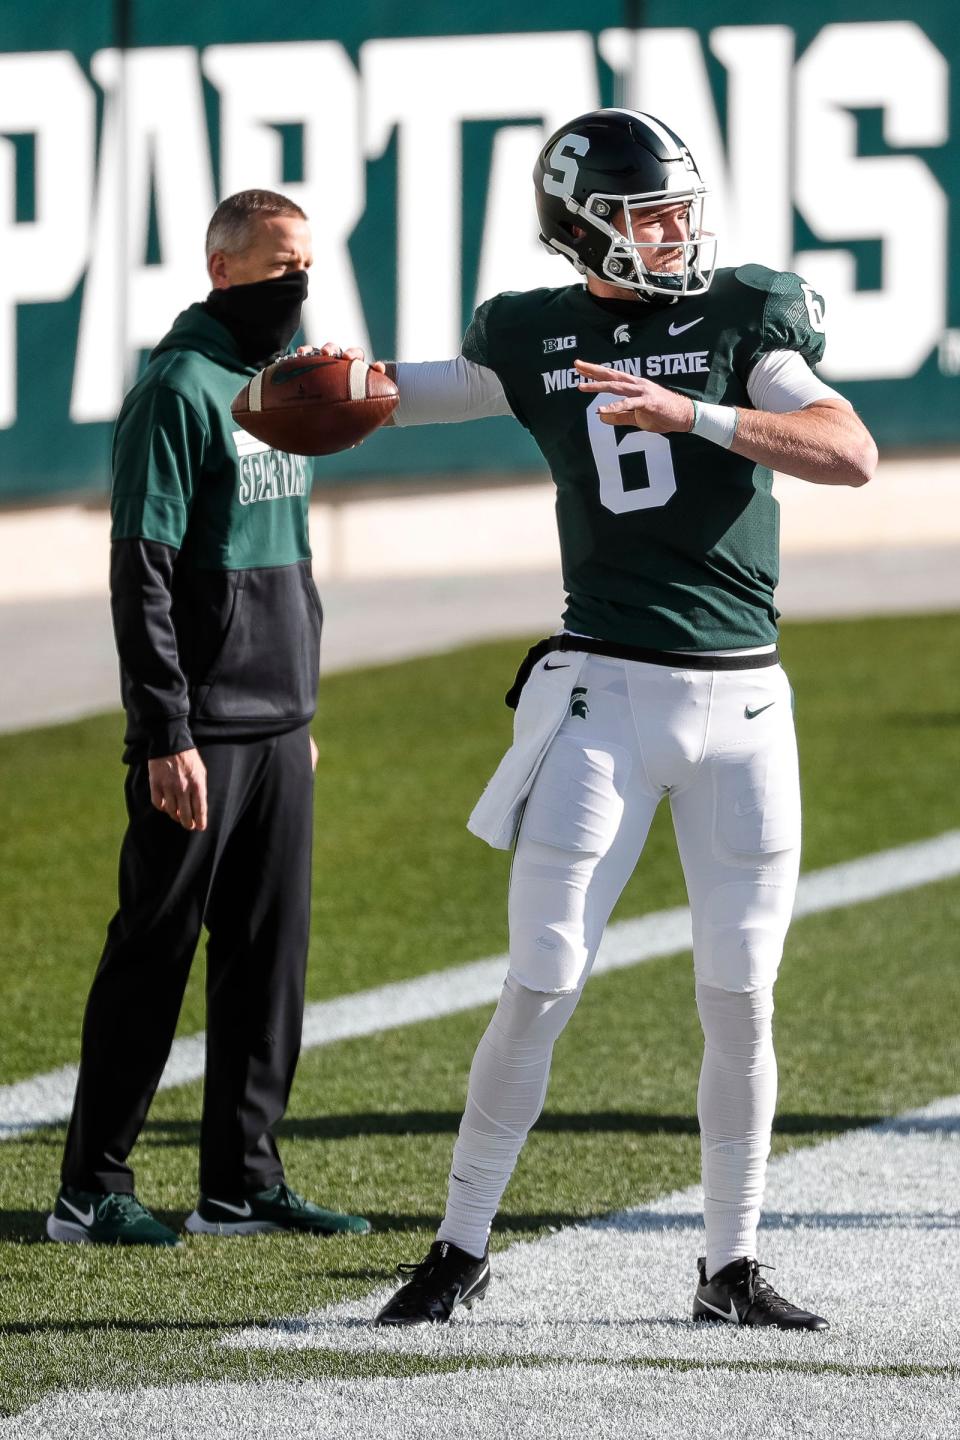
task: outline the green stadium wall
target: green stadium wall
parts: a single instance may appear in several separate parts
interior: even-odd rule
[[[914,13],[901,2],[850,0],[840,23],[827,3],[568,3],[363,4],[258,9],[218,0],[63,5],[38,0],[3,10],[0,58],[0,502],[26,503],[65,495],[104,496],[112,425],[123,390],[176,313],[207,289],[201,242],[210,212],[220,196],[253,185],[282,189],[302,203],[313,221],[316,261],[305,320],[305,338],[365,344],[373,354],[419,360],[453,355],[476,302],[501,289],[568,283],[573,272],[538,246],[529,175],[544,133],[598,104],[630,104],[658,114],[683,133],[711,186],[709,221],[720,236],[720,264],[752,260],[799,271],[826,295],[828,346],[822,374],[855,404],[884,448],[941,449],[960,443],[960,235],[948,200],[960,192],[960,154],[956,142],[958,34],[954,2],[931,0]],[[507,419],[375,436],[355,451],[320,462],[317,483],[542,469],[527,433]]]

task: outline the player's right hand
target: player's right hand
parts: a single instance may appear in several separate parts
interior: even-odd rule
[[[350,360],[365,360],[365,351],[359,347],[351,347],[343,350],[336,342],[328,342],[319,347],[300,347],[296,353],[317,353],[335,358],[346,358]],[[386,368],[384,362],[370,362],[371,369],[384,373]]]
[[[193,748],[173,755],[147,760],[151,799],[154,806],[187,830],[206,830],[208,817],[207,796],[207,771],[197,749]]]
[[[695,420],[695,409],[691,399],[653,381],[600,365],[575,359],[574,366],[581,376],[579,387],[582,392],[617,397],[597,407],[597,415],[605,424],[634,426],[640,429],[663,434],[690,431]]]

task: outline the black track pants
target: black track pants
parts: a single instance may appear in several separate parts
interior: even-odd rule
[[[200,1187],[206,1193],[226,1197],[269,1187],[284,1177],[271,1129],[284,1114],[300,1048],[309,921],[312,825],[312,778],[308,732],[306,728],[260,740],[199,746],[208,772],[208,830],[188,833],[151,805],[146,761],[131,764],[125,786],[129,821],[120,856],[120,908],[109,924],[105,948],[90,993],[84,1020],[80,1072],[62,1170],[63,1182],[88,1190],[132,1191],[134,1178],[126,1161],[143,1124],[169,1054],[191,964],[203,923],[208,928],[206,1069],[201,1136]]]

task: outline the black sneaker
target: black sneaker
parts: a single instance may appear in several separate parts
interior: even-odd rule
[[[830,1329],[828,1320],[792,1304],[779,1295],[759,1273],[760,1267],[755,1259],[740,1259],[726,1266],[707,1281],[704,1256],[698,1259],[699,1280],[693,1306],[694,1322],[727,1323],[752,1326],[772,1326],[780,1329],[822,1331]]]
[[[133,1194],[112,1192],[87,1192],[64,1185],[59,1191],[53,1212],[47,1217],[46,1230],[49,1239],[62,1243],[87,1243],[175,1247],[182,1243],[176,1233],[158,1221]]]
[[[350,1234],[364,1235],[370,1233],[371,1223],[363,1217],[325,1209],[304,1199],[282,1182],[266,1190],[243,1196],[218,1198],[202,1194],[196,1208],[186,1220],[185,1229],[190,1234],[230,1236],[283,1231],[323,1235]]]
[[[478,1259],[449,1242],[435,1241],[422,1263],[397,1265],[397,1273],[411,1276],[374,1318],[373,1324],[405,1326],[430,1323],[448,1323],[455,1308],[459,1306],[469,1309],[484,1296],[490,1282],[490,1269],[487,1254]]]

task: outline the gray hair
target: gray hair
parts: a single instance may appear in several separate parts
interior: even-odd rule
[[[307,220],[307,216],[301,207],[283,195],[269,190],[252,189],[239,192],[226,198],[217,206],[208,225],[205,248],[208,262],[214,252],[222,251],[228,254],[242,254],[252,242],[252,226],[260,217],[288,216]]]

